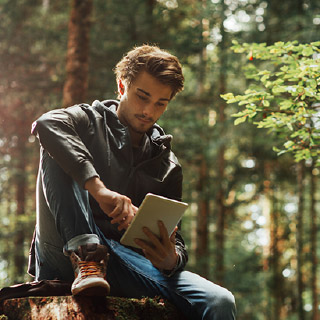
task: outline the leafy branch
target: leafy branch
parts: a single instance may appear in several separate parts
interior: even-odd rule
[[[320,42],[315,42],[308,44],[300,44],[296,42],[278,42],[270,46],[255,43],[242,45],[234,40],[232,49],[237,53],[246,53],[249,61],[245,66],[245,78],[253,80],[250,86],[241,96],[228,93],[221,96],[228,104],[236,103],[244,109],[232,115],[236,118],[233,124],[237,125],[246,121],[251,121],[259,128],[268,128],[270,132],[281,133],[284,138],[282,149],[273,148],[279,155],[288,152],[293,152],[296,161],[312,159],[320,166]]]

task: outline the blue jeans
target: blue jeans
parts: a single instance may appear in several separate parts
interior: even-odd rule
[[[63,254],[63,249],[72,250],[83,244],[91,242],[107,245],[110,254],[107,271],[107,280],[111,287],[110,295],[134,298],[161,296],[171,302],[189,319],[235,319],[235,301],[233,295],[227,290],[189,271],[178,272],[171,277],[167,277],[154,267],[148,259],[113,240],[109,239],[99,230],[94,221],[89,203],[88,192],[84,190],[61,169],[45,152],[41,158],[38,178],[37,207],[36,266],[36,280],[49,279],[57,279],[73,281],[74,276],[71,264],[68,257]]]

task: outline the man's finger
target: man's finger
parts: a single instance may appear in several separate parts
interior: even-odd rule
[[[108,216],[112,218],[116,218],[123,210],[123,206],[124,206],[122,202],[121,202],[117,204],[111,213],[108,214]]]
[[[161,241],[166,248],[167,246],[167,248],[171,246],[171,236],[169,239],[169,236],[168,231],[166,227],[162,221],[158,221],[158,225],[160,233]]]
[[[133,216],[132,215],[128,215],[128,216],[122,219],[123,220],[119,222],[118,230],[120,231],[124,229],[127,229],[131,222],[133,218]]]
[[[147,236],[150,240],[154,247],[159,248],[163,247],[162,246],[161,240],[149,229],[150,228],[145,227],[144,226],[143,231]]]
[[[178,231],[178,227],[176,226],[171,236],[170,235],[170,239],[171,243],[175,243],[175,239],[177,231]]]
[[[136,244],[141,247],[146,257],[147,258],[151,261],[157,261],[157,262],[161,261],[163,253],[154,246],[149,244],[145,241],[141,239],[135,239]]]

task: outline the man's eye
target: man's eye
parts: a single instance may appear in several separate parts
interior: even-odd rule
[[[144,100],[142,101],[146,101],[148,99],[146,97],[139,95],[138,94],[139,99]]]

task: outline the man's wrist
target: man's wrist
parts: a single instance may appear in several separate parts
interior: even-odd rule
[[[95,198],[101,189],[106,189],[106,188],[102,181],[97,177],[92,177],[86,181],[84,186],[87,191]]]
[[[177,254],[177,258],[175,266],[171,269],[169,270],[163,269],[161,270],[162,274],[163,274],[168,277],[170,277],[175,274],[175,273],[179,267],[180,265],[180,256],[181,255]]]

